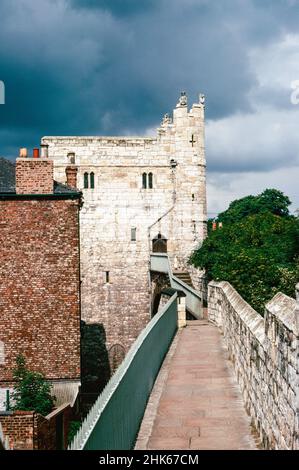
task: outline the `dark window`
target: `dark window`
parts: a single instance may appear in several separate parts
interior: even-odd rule
[[[148,175],[148,185],[151,190],[153,187],[153,175],[154,174],[150,173]]]
[[[87,189],[89,187],[88,180],[88,174],[86,171],[84,174],[84,189]]]
[[[109,283],[110,281],[109,271],[106,271],[105,276],[106,274],[105,278],[106,276],[106,283]]]
[[[131,228],[131,241],[136,241],[136,228]]]
[[[94,189],[95,185],[94,187],[94,181],[95,181],[94,177],[94,173],[92,171],[90,174],[90,188],[93,189]]]
[[[142,178],[142,188],[145,189],[147,188],[147,174],[145,173],[143,173]]]
[[[73,152],[69,152],[67,158],[68,156],[68,162],[71,164],[75,164],[75,153]]]

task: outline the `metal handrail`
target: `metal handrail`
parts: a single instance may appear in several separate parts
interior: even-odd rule
[[[171,287],[177,289],[179,284],[179,289],[183,291],[186,295],[186,306],[189,311],[197,318],[202,318],[203,315],[202,308],[203,303],[202,298],[198,291],[197,291],[180,279],[173,274],[170,261],[168,254],[164,253],[151,253],[151,268],[152,266],[152,259],[157,258],[161,258],[165,263],[165,269],[161,268],[160,272],[168,275],[169,277]],[[157,266],[153,270],[157,271]]]
[[[156,377],[177,329],[177,293],[175,293],[161,311],[155,315],[140,334],[130,349],[127,355],[98,398],[83,422],[81,427],[70,445],[68,450],[78,450],[87,449],[106,450],[121,449],[128,450],[133,448],[146,405]]]

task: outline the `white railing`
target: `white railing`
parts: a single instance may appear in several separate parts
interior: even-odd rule
[[[203,318],[203,306],[201,295],[197,291],[177,277],[173,274],[170,262],[169,257],[166,253],[152,253],[150,256],[150,267],[151,271],[160,272],[158,273],[168,274],[170,282],[172,288],[180,290],[184,292],[186,296],[186,305],[187,309],[195,318],[199,319]]]
[[[142,331],[130,349],[124,360],[110,380],[87,415],[68,450],[128,450],[133,448],[147,402],[157,375],[177,329],[178,316],[177,299],[177,293],[175,293],[161,311],[156,314]]]

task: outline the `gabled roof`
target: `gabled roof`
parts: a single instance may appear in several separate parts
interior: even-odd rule
[[[0,195],[14,196],[18,196],[16,194],[15,179],[15,163],[0,156]],[[67,195],[80,197],[81,193],[79,190],[77,190],[69,187],[65,185],[58,182],[54,181],[54,196],[67,196]]]

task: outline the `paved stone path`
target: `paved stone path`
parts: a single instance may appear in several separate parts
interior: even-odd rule
[[[257,442],[251,432],[250,421],[245,411],[240,391],[235,378],[231,364],[227,361],[221,335],[218,329],[205,320],[189,322],[187,327],[179,331],[164,362],[151,395],[136,444],[136,449],[175,450],[194,449],[198,450],[237,449],[257,449]]]

